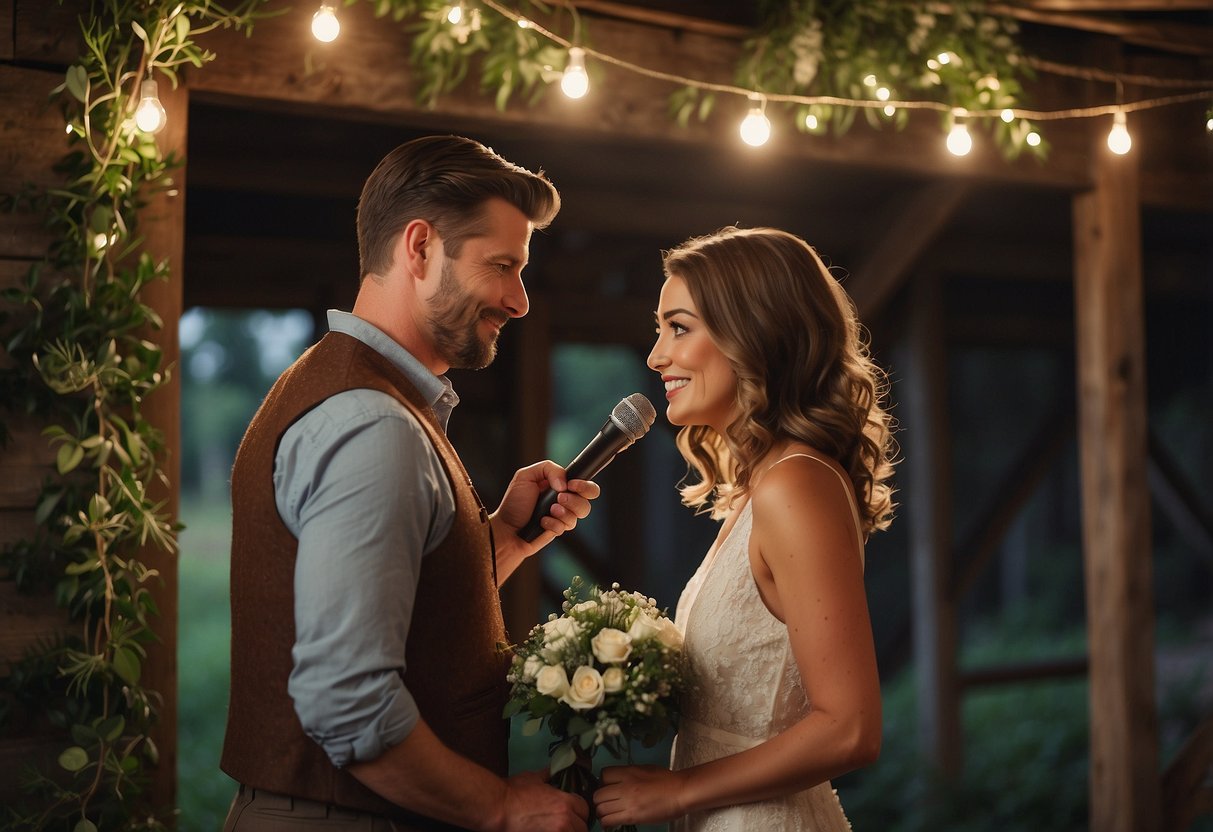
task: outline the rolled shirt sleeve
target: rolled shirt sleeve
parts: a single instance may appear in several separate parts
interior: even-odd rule
[[[416,704],[404,684],[405,650],[423,556],[434,549],[452,528],[454,499],[445,471],[420,423],[400,402],[381,392],[359,388],[335,395],[307,413],[284,434],[275,457],[275,491],[279,515],[299,542],[294,582],[296,638],[288,690],[306,734],[317,741],[337,767],[375,758],[410,734],[419,717]]]

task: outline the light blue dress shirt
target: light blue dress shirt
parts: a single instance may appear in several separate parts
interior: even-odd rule
[[[296,638],[288,690],[303,727],[338,767],[375,758],[410,734],[419,717],[415,701],[403,683],[405,648],[423,556],[432,551],[450,531],[455,511],[453,494],[442,463],[417,419],[399,401],[380,391],[356,388],[332,396],[303,416],[284,433],[276,454],[273,480],[279,516],[299,542],[294,582]],[[351,313],[328,311],[329,330],[353,336],[392,362],[431,404],[444,429],[458,399],[447,379],[436,376],[381,330]]]

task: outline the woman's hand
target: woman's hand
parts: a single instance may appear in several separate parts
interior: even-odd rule
[[[630,824],[657,823],[668,821],[686,814],[683,791],[685,784],[685,774],[657,766],[604,767],[601,776],[602,785],[594,794],[595,808],[604,829]]]

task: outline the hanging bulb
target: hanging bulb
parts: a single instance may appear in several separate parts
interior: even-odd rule
[[[752,96],[750,110],[740,125],[739,132],[742,140],[750,146],[757,147],[766,144],[770,137],[771,131],[771,125],[764,112],[765,108],[765,99],[760,96]]]
[[[320,8],[314,13],[311,24],[311,28],[313,35],[317,40],[327,43],[336,39],[340,31],[340,23],[332,6],[326,3],[321,3]]]
[[[464,12],[462,3],[459,3],[449,8],[446,18],[449,24],[453,26],[459,25],[463,18]]]
[[[886,117],[893,117],[896,112],[896,108],[893,104],[888,104],[882,109]]]
[[[589,80],[585,65],[584,49],[575,46],[568,49],[568,61],[561,79],[561,89],[566,96],[572,99],[580,99],[587,94],[589,87]]]
[[[141,97],[135,113],[135,122],[137,127],[144,132],[155,134],[163,129],[167,121],[167,114],[158,97],[157,82],[149,78],[141,84]]]
[[[814,131],[818,129],[819,125],[819,121],[816,115],[809,113],[805,118],[805,124],[808,130]]]
[[[967,155],[972,150],[972,139],[963,118],[958,116],[953,123],[946,140],[947,149],[954,155],[960,157]]]
[[[1107,137],[1108,148],[1117,155],[1126,155],[1132,147],[1132,140],[1126,125],[1126,116],[1123,110],[1114,113],[1114,124]]]
[[[1015,116],[1014,111],[1008,108],[1009,109],[1003,109],[1000,115],[1001,120],[1005,123],[1010,123],[1014,120]]]
[[[1028,145],[1032,147],[1036,147],[1040,145],[1042,141],[1041,136],[1035,131],[1031,131],[1026,135],[1025,140]]]
[[[1206,124],[1206,132],[1213,133],[1213,115],[1207,119]]]

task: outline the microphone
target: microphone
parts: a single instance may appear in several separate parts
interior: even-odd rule
[[[634,393],[618,403],[598,433],[566,468],[567,479],[592,480],[616,455],[648,432],[656,417],[655,408],[642,393]],[[540,521],[549,511],[558,498],[558,492],[548,488],[541,494],[529,522],[517,534],[524,541],[531,542],[543,532]]]

